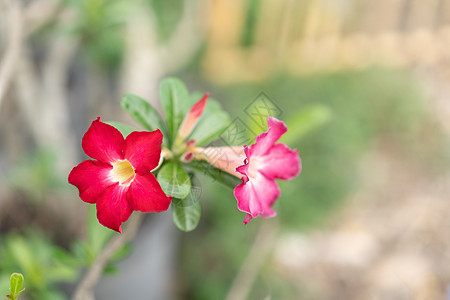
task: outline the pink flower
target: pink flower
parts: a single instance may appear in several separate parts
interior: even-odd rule
[[[278,139],[287,131],[287,127],[283,122],[272,117],[268,117],[268,131],[256,136],[255,143],[249,147],[245,146],[245,152],[246,158],[243,165],[236,168],[236,171],[242,174],[242,183],[235,187],[234,194],[238,203],[238,209],[246,213],[244,224],[247,224],[251,219],[259,216],[267,218],[277,215],[271,208],[275,201],[280,195],[280,190],[274,179],[290,180],[299,174],[301,170],[301,163],[300,158],[296,150],[292,150],[284,144],[281,143],[275,144]]]
[[[161,212],[167,210],[171,201],[171,197],[165,194],[151,171],[157,167],[161,157],[161,145],[163,136],[158,129],[151,132],[132,132],[125,140],[120,132],[113,127],[104,123],[98,117],[91,125],[82,140],[82,146],[86,154],[96,160],[85,160],[73,169],[68,178],[69,182],[78,188],[80,197],[83,201],[97,205],[97,218],[102,225],[121,233],[121,223],[125,222],[134,210],[147,213],[152,212]]]

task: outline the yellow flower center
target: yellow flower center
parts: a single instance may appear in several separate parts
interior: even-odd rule
[[[111,176],[114,181],[118,181],[120,184],[125,185],[130,185],[133,180],[135,176],[135,171],[133,167],[129,161],[125,160],[119,160],[113,163],[112,164],[113,168],[111,172]]]

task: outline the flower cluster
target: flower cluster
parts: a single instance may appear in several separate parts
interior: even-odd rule
[[[182,163],[188,165],[193,161],[204,161],[215,169],[224,171],[241,181],[235,184],[234,191],[238,209],[245,213],[244,224],[257,217],[269,218],[277,215],[272,206],[281,193],[275,179],[290,180],[301,172],[301,162],[298,153],[284,144],[277,142],[283,134],[287,132],[287,126],[281,121],[272,117],[267,117],[268,127],[267,132],[259,134],[252,145],[227,147],[201,147],[200,143],[207,143],[227,126],[223,113],[213,110],[215,104],[207,101],[210,94],[206,94],[191,107],[186,108],[183,119],[168,119],[176,114],[174,103],[167,105],[171,111],[165,111],[167,120],[175,130],[177,136],[172,136],[167,132],[163,133],[167,128],[156,113],[146,114],[152,116],[143,123],[140,115],[135,119],[151,131],[132,131],[125,138],[118,129],[103,122],[98,118],[93,122],[83,137],[82,146],[85,153],[93,159],[83,161],[71,171],[68,181],[78,188],[80,198],[87,203],[96,204],[98,221],[103,225],[121,233],[121,224],[129,218],[134,210],[146,213],[167,211],[173,198],[182,201],[188,198],[191,183]],[[143,106],[148,110],[153,109],[145,101],[134,96],[123,100],[128,102],[122,105],[137,116],[130,103]],[[177,89],[177,95],[185,95],[183,85],[173,80],[169,83]],[[161,128],[150,128],[149,124],[156,124]],[[166,166],[170,166],[175,171],[167,172]],[[173,218],[176,218],[178,212],[174,210]],[[173,164],[165,164],[164,160],[171,161]],[[188,228],[179,228],[186,231],[192,230]],[[163,142],[168,146],[162,149]],[[162,142],[166,135],[168,141]],[[187,99],[180,99],[179,104]],[[181,186],[177,181],[184,181]]]

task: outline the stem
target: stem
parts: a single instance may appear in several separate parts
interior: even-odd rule
[[[110,258],[127,242],[133,238],[136,234],[144,218],[144,214],[140,213],[132,218],[128,223],[128,225],[121,235],[116,235],[108,244],[103,251],[90,267],[78,285],[73,295],[72,300],[94,300],[94,289],[103,273],[103,271]]]
[[[9,23],[9,37],[8,46],[6,50],[5,54],[0,65],[0,105],[2,100],[6,93],[15,70],[22,44],[23,40],[23,17],[22,10],[20,4],[15,1],[8,0],[10,1],[5,1],[7,8],[6,10],[8,14],[7,17]]]
[[[244,263],[235,278],[226,298],[226,300],[246,300],[252,286],[258,275],[259,270],[266,260],[267,256],[270,254],[274,244],[274,241],[277,230],[276,226],[266,221],[260,226],[254,242],[246,258]]]

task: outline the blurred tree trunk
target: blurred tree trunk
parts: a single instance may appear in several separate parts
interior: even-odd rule
[[[208,6],[209,0],[200,0],[198,1],[185,1],[182,15],[178,23],[176,28],[168,41],[161,43],[159,40],[155,20],[155,16],[141,5],[135,5],[132,11],[130,12],[133,16],[127,24],[125,37],[126,41],[126,52],[121,74],[121,94],[130,93],[134,93],[146,99],[155,107],[160,110],[158,87],[161,78],[183,67],[193,56],[205,38],[208,18],[206,12]]]
[[[42,149],[52,149],[61,156],[55,158],[56,172],[64,177],[76,161],[75,143],[69,124],[70,119],[67,104],[67,87],[68,71],[73,55],[77,48],[77,40],[71,36],[59,36],[54,38],[48,46],[44,60],[40,62],[39,69],[32,57],[33,49],[29,43],[22,43],[20,47],[15,50],[15,58],[5,58],[14,60],[10,63],[16,64],[16,72],[11,76],[11,80],[14,84],[15,90],[14,97],[17,101],[21,116],[25,121],[36,145]],[[19,16],[19,22],[26,26],[23,33],[29,35],[40,26],[52,20],[50,13],[54,13],[56,9],[56,2],[45,0],[32,2],[29,6],[19,8],[25,12]],[[61,15],[57,22],[61,27],[71,22],[70,12]]]

